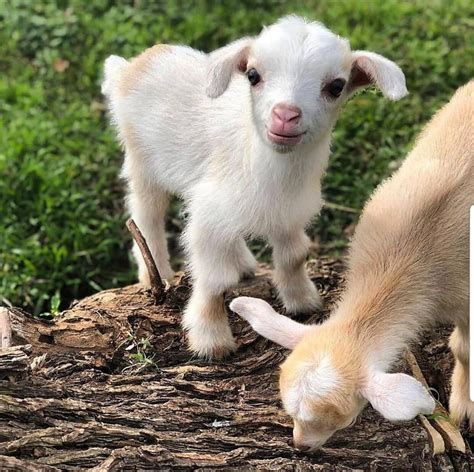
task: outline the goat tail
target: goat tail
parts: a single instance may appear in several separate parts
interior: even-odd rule
[[[119,56],[111,55],[106,60],[104,66],[104,78],[101,89],[102,93],[107,97],[110,98],[113,94],[116,88],[118,80],[123,70],[129,63],[127,60]]]

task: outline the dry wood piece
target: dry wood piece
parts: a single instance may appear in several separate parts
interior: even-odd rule
[[[9,313],[9,309],[5,307],[0,307],[0,350],[10,347],[11,343],[11,326]]]
[[[442,454],[446,451],[445,443],[443,438],[437,430],[435,429],[424,415],[419,415],[419,418],[423,426],[428,433],[430,440],[431,444],[431,448],[433,455]]]
[[[0,379],[7,377],[16,377],[20,374],[27,372],[29,368],[29,359],[32,349],[31,345],[25,345],[21,346],[16,346],[8,348],[9,349],[0,350]]]
[[[314,454],[301,453],[291,446],[292,423],[282,408],[278,392],[278,367],[288,355],[286,351],[260,337],[239,317],[231,315],[232,329],[239,344],[237,352],[225,361],[209,363],[192,358],[186,348],[180,323],[185,296],[167,296],[162,304],[157,305],[150,292],[139,285],[101,292],[78,302],[50,323],[41,322],[16,309],[11,317],[14,339],[32,344],[34,357],[45,353],[23,379],[14,382],[0,381],[0,470],[36,471],[73,470],[115,471],[120,470],[257,470],[337,471],[368,470],[373,472],[418,470],[434,472],[468,470],[474,463],[470,450],[465,454],[450,451],[434,456],[430,453],[429,436],[418,420],[397,424],[390,423],[369,407],[353,426],[336,434],[321,451]],[[317,285],[325,301],[324,312],[313,315],[310,320],[317,321],[327,315],[340,290],[340,261],[322,261],[308,263],[312,279]],[[262,297],[279,309],[268,268],[260,266],[256,278],[243,282],[227,299],[240,295]],[[188,280],[183,276],[179,286],[185,295]]]
[[[156,265],[145,238],[136,224],[133,219],[130,218],[126,224],[139,248],[147,268],[150,280],[151,291],[156,300],[157,303],[161,303],[164,299],[165,293],[165,286]]]
[[[436,406],[433,417],[433,421],[436,429],[439,431],[445,442],[448,449],[458,451],[462,453],[466,453],[466,447],[465,442],[459,430],[449,419],[449,412],[438,402],[436,402]],[[428,389],[430,388],[413,353],[406,351],[405,358],[415,378],[423,384]]]

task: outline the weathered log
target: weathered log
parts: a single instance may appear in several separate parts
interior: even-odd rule
[[[23,375],[28,371],[30,363],[31,345],[18,346],[10,347],[6,349],[0,350],[0,379],[7,377],[17,377]]]
[[[181,275],[163,304],[157,306],[151,293],[138,285],[102,292],[77,303],[51,323],[37,320],[18,310],[12,317],[14,341],[32,344],[31,367],[27,378],[12,382],[0,381],[0,470],[167,470],[172,468],[180,470],[371,470],[468,470],[474,463],[470,447],[465,454],[450,452],[433,457],[427,433],[418,420],[400,424],[388,423],[369,407],[351,428],[339,432],[316,454],[305,454],[293,449],[291,442],[291,421],[282,409],[278,394],[278,366],[286,356],[286,351],[259,337],[237,316],[231,314],[232,328],[238,342],[238,352],[224,361],[209,363],[194,359],[186,349],[180,324],[181,311],[189,289],[187,279]],[[302,319],[316,321],[326,316],[340,289],[341,262],[326,261],[322,263],[310,262],[310,271],[326,302],[325,311]],[[263,297],[280,310],[266,267],[262,266],[258,275],[227,295],[227,301],[239,294]],[[426,356],[427,343],[417,355]],[[430,383],[429,371],[424,371],[425,376]],[[442,358],[448,350],[445,343]]]

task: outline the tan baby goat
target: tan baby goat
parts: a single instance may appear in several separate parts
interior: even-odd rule
[[[291,15],[266,28],[258,36],[243,38],[208,54],[183,46],[156,45],[131,61],[112,55],[106,62],[103,91],[108,98],[112,116],[126,151],[123,173],[129,185],[128,204],[132,216],[144,234],[163,278],[172,276],[165,236],[164,217],[170,195],[177,194],[184,198],[189,217],[183,239],[194,284],[183,318],[190,348],[199,355],[208,357],[225,355],[235,348],[224,304],[223,293],[238,282],[241,276],[253,272],[256,261],[244,242],[250,236],[264,237],[272,243],[275,266],[275,281],[281,298],[289,312],[313,311],[320,302],[319,294],[306,273],[304,264],[309,242],[303,229],[322,206],[320,181],[329,157],[331,132],[342,106],[355,91],[370,84],[376,85],[388,99],[397,100],[406,94],[405,77],[397,65],[382,56],[366,51],[351,51],[349,43],[320,24]],[[147,271],[139,251],[135,248],[140,280],[148,284]]]
[[[294,442],[299,449],[308,450],[320,447],[335,431],[350,425],[368,401],[386,418],[393,421],[410,420],[420,413],[428,414],[434,410],[434,401],[420,383],[406,374],[388,372],[403,350],[424,329],[436,322],[454,323],[456,327],[451,337],[450,345],[456,359],[450,402],[451,415],[457,423],[467,416],[472,427],[474,423],[474,403],[469,400],[468,290],[469,240],[469,207],[474,204],[474,80],[457,91],[448,104],[438,112],[419,137],[414,148],[398,171],[378,188],[364,209],[351,246],[348,264],[347,286],[333,315],[321,325],[303,325],[277,314],[265,301],[244,297],[234,299],[230,308],[249,321],[256,331],[293,351],[282,366],[280,381],[281,396],[285,409],[294,418]]]

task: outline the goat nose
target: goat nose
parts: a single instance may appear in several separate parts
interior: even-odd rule
[[[302,452],[306,452],[310,450],[311,447],[307,445],[294,442],[294,444],[295,448]]]
[[[273,109],[273,113],[277,118],[283,122],[291,122],[297,124],[302,114],[301,108],[295,106],[284,104],[277,104]]]

